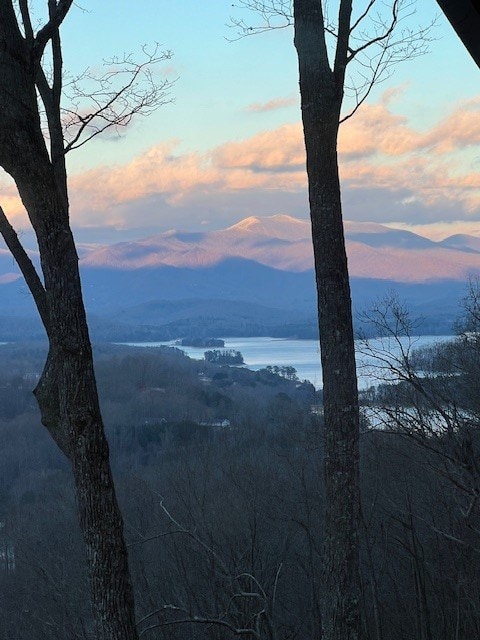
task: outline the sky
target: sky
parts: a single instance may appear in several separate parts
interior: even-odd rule
[[[297,65],[291,27],[238,39],[236,29],[228,26],[232,16],[254,24],[256,17],[233,5],[235,0],[183,0],[179,2],[160,0],[101,0],[82,0],[71,11],[64,24],[62,34],[65,70],[71,75],[101,70],[103,61],[130,53],[140,59],[142,47],[159,43],[160,50],[172,52],[170,57],[154,69],[155,80],[172,82],[166,103],[149,117],[139,117],[125,129],[99,137],[68,155],[71,218],[77,240],[84,243],[101,244],[137,239],[170,229],[194,230],[222,228],[249,216],[285,214],[308,219],[304,152],[299,107]],[[379,222],[410,229],[437,240],[457,232],[480,234],[480,73],[439,11],[434,0],[421,0],[407,24],[424,26],[437,19],[427,55],[395,66],[392,76],[375,87],[361,109],[340,127],[339,150],[344,216],[348,220]],[[0,177],[0,201],[17,230],[28,234],[28,224],[12,183],[5,175]],[[43,0],[32,0],[35,23],[41,25]]]

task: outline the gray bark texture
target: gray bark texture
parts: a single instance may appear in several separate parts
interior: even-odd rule
[[[82,296],[76,250],[69,223],[68,203],[63,156],[49,156],[41,128],[36,89],[45,37],[52,37],[59,47],[58,25],[72,2],[50,2],[51,18],[47,30],[41,30],[35,40],[30,33],[21,34],[12,0],[1,0],[0,5],[0,164],[14,179],[36,235],[40,253],[43,282],[36,275],[3,213],[0,217],[1,231],[19,263],[36,303],[49,339],[49,354],[35,394],[41,410],[42,422],[71,463],[75,481],[79,520],[85,543],[90,578],[93,615],[97,640],[134,640],[138,638],[135,625],[133,592],[130,580],[122,519],[117,503],[109,461],[109,453],[98,402],[91,347]]]
[[[437,3],[449,21],[467,50],[478,67],[480,67],[480,0],[437,0]]]
[[[360,603],[359,541],[358,533],[360,518],[359,475],[359,415],[350,290],[343,228],[341,198],[337,158],[337,140],[345,72],[351,2],[341,2],[338,40],[334,68],[330,68],[324,34],[324,20],[321,0],[294,0],[295,45],[298,56],[302,115],[306,150],[310,208],[318,300],[318,311],[323,379],[325,435],[325,475],[326,497],[324,555],[322,594],[322,632],[324,640],[357,640],[361,637]]]

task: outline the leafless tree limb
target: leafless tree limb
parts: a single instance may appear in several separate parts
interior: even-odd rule
[[[228,40],[233,41],[238,40],[244,37],[258,34],[277,29],[282,29],[293,25],[293,10],[291,0],[238,0],[231,7],[253,12],[260,16],[262,21],[260,25],[250,24],[241,18],[231,17],[227,26],[234,29],[237,33],[237,36]]]
[[[167,517],[177,528],[177,532],[182,533],[187,535],[197,542],[208,554],[212,555],[219,564],[225,574],[229,575],[228,569],[223,561],[219,555],[208,545],[194,532],[182,526],[173,516],[169,511],[164,504],[164,500],[162,497],[159,505],[163,512]]]
[[[353,33],[364,19],[368,16],[369,12],[376,2],[376,0],[370,0],[366,8],[353,23],[350,28],[350,33]]]
[[[415,0],[392,0],[388,10],[386,2],[381,5],[375,0],[369,0],[365,8],[353,19],[351,13],[356,4],[349,0],[338,3],[339,12],[336,20],[331,19],[327,13],[328,5],[324,7],[324,31],[333,41],[333,70],[336,75],[344,76],[348,67],[348,79],[345,84],[345,94],[354,100],[354,105],[347,114],[341,117],[340,122],[344,122],[353,116],[367,99],[375,85],[388,79],[392,75],[393,67],[400,63],[426,54],[432,38],[431,33],[437,21],[435,20],[423,27],[413,28],[408,26],[402,27],[413,19]],[[239,0],[231,6],[244,11],[248,11],[257,16],[257,21],[248,22],[243,18],[231,18],[228,26],[237,32],[237,36],[234,40],[276,29],[292,26],[294,20],[291,0]],[[377,12],[372,11],[378,6]]]
[[[49,21],[38,32],[33,43],[33,52],[34,60],[39,64],[46,46],[58,30],[69,11],[73,3],[73,0],[49,0]],[[22,18],[24,17],[24,13],[22,10]]]
[[[352,0],[340,2],[339,8],[337,36],[335,50],[335,57],[333,67],[333,71],[337,79],[338,86],[343,86],[346,69],[349,60],[348,55],[349,44],[351,35],[350,25],[352,9]]]
[[[27,42],[32,46],[34,41],[34,33],[29,10],[28,5],[28,0],[19,0],[19,6],[26,38]]]
[[[45,290],[36,269],[18,238],[17,234],[9,222],[2,207],[0,205],[0,232],[7,246],[11,252],[18,265],[27,284],[31,292],[43,323],[47,331],[50,323]]]
[[[220,619],[212,618],[205,618],[194,616],[195,617],[162,622],[145,628],[139,633],[139,637],[141,637],[148,632],[160,628],[174,625],[185,624],[201,624],[215,626],[219,626],[227,629],[236,635],[241,636],[250,636],[260,640],[259,634],[254,629],[242,628],[237,628],[228,622]]]
[[[63,109],[63,125],[65,141],[65,153],[81,147],[97,136],[112,128],[126,127],[135,115],[149,115],[163,105],[171,101],[169,93],[174,81],[165,80],[158,82],[154,76],[153,67],[159,63],[171,59],[172,55],[171,51],[160,51],[157,43],[152,52],[145,47],[141,48],[145,59],[138,63],[130,54],[120,58],[116,57],[104,62],[105,72],[97,76],[89,69],[79,76],[73,78],[66,84],[65,91],[71,106]]]
[[[259,640],[265,637],[274,639],[275,635],[273,624],[270,616],[274,608],[277,588],[282,566],[282,562],[277,569],[273,587],[273,598],[271,606],[269,597],[260,582],[252,572],[246,571],[236,574],[231,571],[218,552],[202,540],[195,530],[188,529],[180,524],[164,504],[164,500],[157,492],[153,491],[160,499],[160,509],[175,528],[169,532],[165,532],[140,540],[138,544],[173,534],[182,534],[186,535],[207,552],[210,557],[215,559],[216,565],[227,582],[233,588],[233,592],[221,609],[213,614],[199,615],[194,615],[189,607],[176,604],[165,604],[156,608],[141,619],[138,624],[141,629],[142,624],[157,616],[171,612],[185,614],[182,618],[160,620],[154,624],[144,628],[139,632],[140,636],[159,628],[181,624],[200,624],[224,627],[236,635],[248,635]],[[236,604],[237,600],[257,602],[244,623],[238,621],[238,608]]]

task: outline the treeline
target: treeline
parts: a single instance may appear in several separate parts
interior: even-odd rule
[[[318,321],[314,318],[310,321],[295,323],[288,322],[276,324],[258,321],[253,318],[219,318],[213,317],[191,318],[173,321],[166,324],[158,324],[127,322],[118,322],[111,318],[89,315],[89,323],[93,339],[97,342],[169,342],[173,340],[181,340],[187,346],[222,347],[220,343],[209,342],[211,335],[244,337],[267,336],[275,338],[308,339],[318,340]],[[37,318],[2,316],[0,320],[0,342],[45,340],[45,332]],[[422,322],[421,331],[423,335],[432,335],[451,334],[451,314],[443,316],[440,312],[434,316],[425,318]],[[372,326],[363,322],[360,316],[356,318],[355,332],[374,338],[377,334]]]
[[[190,318],[157,325],[146,322],[139,324],[132,322],[117,322],[111,318],[89,315],[89,323],[94,341],[101,342],[167,342],[179,339],[180,336],[193,336],[202,343],[213,335],[245,337],[260,336],[268,336],[280,338],[318,339],[318,327],[316,321],[295,324],[287,323],[272,324],[252,319],[236,318]],[[0,317],[0,342],[42,340],[46,339],[44,330],[37,318],[21,317]],[[197,346],[223,346],[219,344],[200,344]]]
[[[181,346],[200,347],[208,348],[217,347],[225,348],[225,342],[223,339],[213,338],[203,338],[196,336],[191,336],[180,339],[177,344]]]
[[[204,353],[204,358],[207,362],[216,364],[239,365],[244,364],[244,360],[243,356],[240,351],[229,349],[220,350],[214,349],[216,350],[209,350]]]

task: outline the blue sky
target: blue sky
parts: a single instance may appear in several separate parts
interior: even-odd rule
[[[236,32],[226,27],[231,15],[242,16],[241,10],[232,7],[232,1],[215,0],[171,2],[160,0],[101,0],[82,0],[67,18],[62,32],[65,68],[76,74],[88,67],[98,68],[104,58],[136,52],[156,41],[175,55],[156,70],[159,78],[177,79],[170,93],[174,100],[146,119],[139,119],[119,135],[100,138],[69,156],[72,220],[80,240],[95,243],[145,236],[171,228],[190,229],[222,227],[248,215],[286,214],[307,217],[298,92],[297,65],[291,28],[230,42]],[[370,220],[400,225],[418,225],[414,228],[434,237],[458,230],[480,231],[480,73],[441,15],[427,56],[397,66],[391,79],[375,88],[366,107],[345,127],[340,144],[345,214],[347,219]],[[16,226],[26,225],[11,186],[4,180],[0,195]],[[440,13],[434,0],[419,0],[412,24],[428,24]],[[35,0],[36,16],[41,19],[41,0]]]

